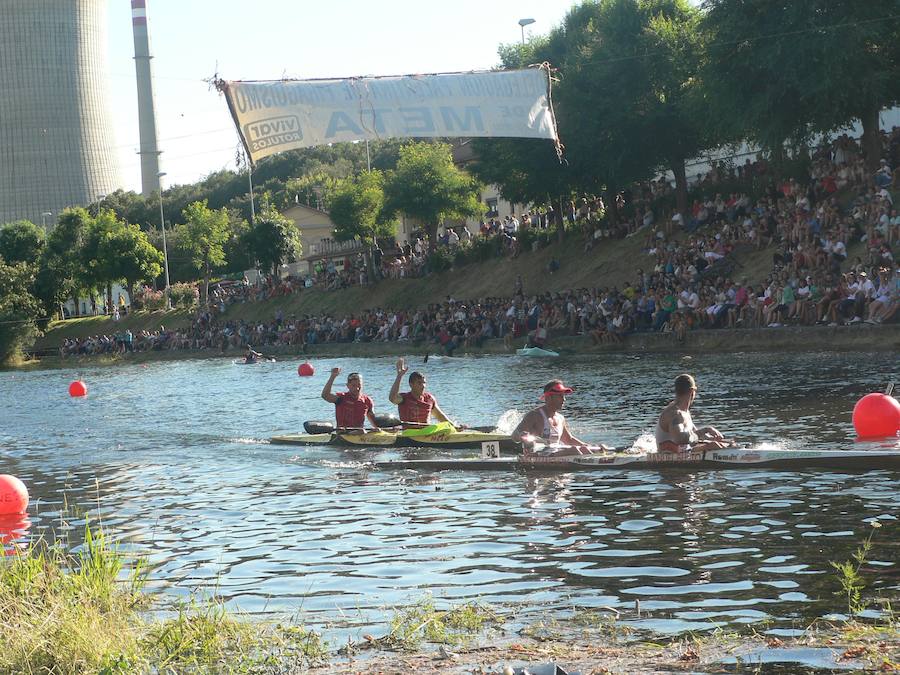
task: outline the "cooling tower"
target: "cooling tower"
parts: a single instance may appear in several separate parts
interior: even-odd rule
[[[90,204],[101,194],[109,194],[121,186],[107,97],[108,79],[106,68],[106,0],[1,0],[0,5],[0,224],[24,218],[40,224],[42,213],[51,212],[50,224],[66,206]]]
[[[159,165],[159,155],[154,102],[149,31],[147,20],[146,0],[131,0],[139,118],[140,146],[142,185],[142,194],[147,197],[160,190]]]

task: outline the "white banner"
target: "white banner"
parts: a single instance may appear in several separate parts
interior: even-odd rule
[[[557,140],[556,126],[549,100],[549,76],[545,67],[524,70],[321,80],[279,81],[234,81],[218,83],[224,92],[240,135],[252,161],[287,150],[333,143],[391,138],[456,137],[518,137]]]

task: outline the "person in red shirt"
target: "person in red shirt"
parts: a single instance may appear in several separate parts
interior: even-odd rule
[[[396,365],[397,374],[389,394],[389,400],[398,407],[400,420],[412,427],[418,427],[431,424],[431,417],[440,422],[449,422],[453,424],[443,411],[439,407],[433,395],[425,391],[426,379],[421,372],[412,372],[409,376],[410,392],[399,393],[400,384],[403,377],[409,370],[403,358],[399,358]]]
[[[321,397],[327,401],[334,404],[337,427],[344,428],[363,429],[367,417],[374,428],[378,428],[374,415],[374,403],[370,397],[362,393],[363,378],[359,373],[351,372],[347,378],[347,385],[348,391],[336,394],[331,391],[333,383],[342,370],[338,367],[331,369],[331,374],[322,391]]]

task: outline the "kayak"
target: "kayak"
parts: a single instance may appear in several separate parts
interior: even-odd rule
[[[235,365],[257,365],[261,363],[275,363],[277,359],[271,358],[266,359],[259,359],[255,361],[248,362],[243,359],[234,360],[231,362]]]
[[[515,350],[518,356],[547,357],[558,357],[559,353],[554,351],[545,349],[538,347],[526,347]]]
[[[439,431],[435,433],[420,433],[424,430],[390,431],[384,430],[358,431],[354,431],[313,434],[281,435],[270,438],[270,443],[283,445],[357,447],[437,448],[452,449],[482,449],[484,444],[490,444],[493,450],[506,452],[520,452],[520,445],[507,434],[471,430]]]
[[[375,467],[382,469],[446,470],[451,469],[538,470],[568,471],[591,470],[618,470],[713,469],[766,468],[799,469],[813,468],[851,471],[884,469],[900,471],[900,450],[825,450],[817,451],[739,448],[722,449],[682,453],[625,453],[619,452],[589,455],[557,456],[542,454],[529,454],[510,457],[482,458],[444,458],[409,460],[390,460],[373,462]]]

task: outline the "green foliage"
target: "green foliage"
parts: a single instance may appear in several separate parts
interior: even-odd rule
[[[41,228],[26,220],[22,220],[0,226],[0,256],[9,264],[20,262],[32,264],[37,262],[44,248],[46,239],[44,232]]]
[[[185,223],[177,228],[176,238],[181,248],[189,253],[194,267],[204,274],[203,297],[204,305],[208,303],[208,292],[209,280],[212,272],[225,264],[225,245],[232,233],[230,216],[227,209],[210,210],[206,200],[190,203],[182,213]]]
[[[382,172],[376,170],[363,172],[355,177],[341,181],[333,191],[330,200],[330,216],[335,225],[334,236],[337,241],[360,240],[370,247],[379,238],[394,236],[395,228],[395,221],[385,214],[384,176]]]
[[[176,283],[170,285],[169,294],[171,303],[173,307],[184,307],[189,308],[193,307],[198,303],[199,293],[196,284],[190,283]]]
[[[280,214],[275,209],[270,208],[259,214],[254,225],[250,229],[246,236],[247,245],[257,260],[261,268],[277,273],[281,263],[292,262],[300,257],[302,251],[300,232],[293,222]]]
[[[491,608],[477,603],[467,603],[444,610],[437,610],[432,595],[426,595],[416,604],[396,612],[390,621],[391,631],[386,642],[400,649],[410,651],[418,649],[423,639],[431,643],[450,644],[460,644],[465,642],[475,633],[482,631],[487,626],[497,622],[501,619]]]
[[[453,267],[455,258],[454,253],[447,247],[436,248],[427,255],[425,265],[426,270],[433,273],[438,273],[450,270]]]
[[[874,520],[872,530],[852,555],[850,560],[839,562],[830,561],[831,566],[836,570],[836,575],[841,587],[840,594],[846,597],[847,601],[848,612],[851,616],[858,614],[866,608],[862,600],[862,592],[866,586],[866,582],[861,573],[861,569],[867,561],[872,548],[872,540],[876,529],[882,527],[880,522]]]
[[[750,138],[779,156],[783,143],[797,144],[807,141],[812,135],[848,125],[853,118],[860,118],[869,139],[877,132],[877,112],[900,101],[900,26],[897,1],[862,3],[849,0],[811,0],[807,2],[780,2],[776,0],[707,0],[704,27],[710,43],[703,78],[708,93],[706,102],[713,114],[711,119],[723,124],[733,139]],[[871,155],[878,147],[868,144],[867,157],[877,162]]]
[[[403,213],[422,224],[428,233],[431,249],[435,246],[437,226],[447,218],[464,218],[483,215],[484,209],[479,197],[479,184],[470,175],[454,166],[449,146],[441,143],[413,143],[401,147],[396,169],[388,173],[384,189],[386,214]]]
[[[38,333],[35,320],[41,315],[41,305],[31,292],[33,281],[33,267],[25,263],[7,264],[0,257],[0,364],[5,364],[34,338]]]

